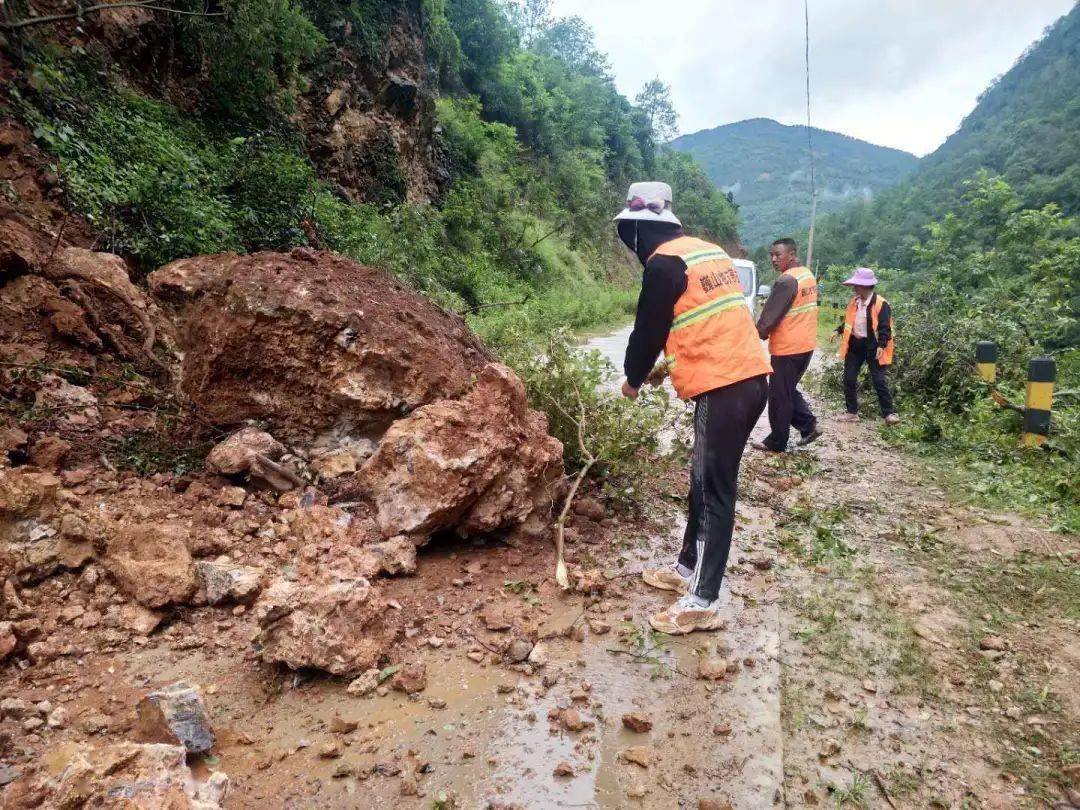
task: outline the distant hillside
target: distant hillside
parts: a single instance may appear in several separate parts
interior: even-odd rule
[[[810,206],[806,126],[785,126],[771,119],[757,118],[743,121],[679,137],[669,145],[673,148],[693,155],[717,185],[733,194],[743,219],[742,240],[749,247],[755,247],[780,237],[807,229]],[[878,192],[896,184],[918,162],[915,156],[899,150],[879,146],[837,133],[813,128],[812,133],[817,165],[819,212],[837,211],[854,200],[869,200]]]
[[[1059,203],[1068,214],[1080,213],[1080,4],[1048,30],[1045,36],[1028,48],[1008,72],[989,86],[957,131],[938,150],[921,160],[916,170],[898,186],[878,196],[871,204],[856,205],[819,223],[817,252],[823,263],[868,261],[895,266],[908,266],[911,246],[923,237],[926,224],[955,208],[968,180],[982,170],[1003,176],[1019,194],[1023,207],[1039,207],[1049,202]]]

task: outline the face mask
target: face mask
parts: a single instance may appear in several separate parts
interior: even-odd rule
[[[627,247],[636,254],[638,253],[638,221],[623,220],[618,224],[618,231],[620,238]]]

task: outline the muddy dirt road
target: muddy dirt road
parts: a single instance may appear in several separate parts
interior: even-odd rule
[[[131,736],[134,706],[147,691],[182,679],[202,685],[218,744],[195,769],[228,774],[227,808],[401,807],[406,808],[768,808],[777,807],[1004,808],[1080,806],[1080,591],[1077,537],[1051,533],[1027,520],[961,505],[939,485],[935,469],[888,446],[875,423],[841,424],[815,399],[827,435],[810,449],[779,458],[749,451],[744,462],[735,544],[725,585],[727,629],[673,639],[650,633],[646,617],[672,599],[639,582],[643,567],[675,558],[683,525],[685,470],[664,481],[643,515],[629,516],[586,498],[567,533],[570,562],[595,575],[592,593],[562,594],[553,582],[554,556],[547,543],[509,545],[492,540],[436,541],[421,549],[417,575],[382,580],[388,607],[406,628],[392,659],[425,664],[426,678],[411,695],[383,684],[361,696],[345,680],[257,664],[250,611],[180,610],[165,628],[132,646],[78,650],[42,670],[7,673],[3,696],[63,707],[66,723],[5,735],[4,744],[27,758],[78,740],[123,741]],[[591,342],[620,367],[626,331]]]

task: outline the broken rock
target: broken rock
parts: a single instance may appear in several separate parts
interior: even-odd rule
[[[392,689],[409,694],[413,694],[424,690],[427,685],[426,666],[420,661],[403,665],[394,675],[390,683]]]
[[[119,525],[107,542],[107,550],[103,563],[125,592],[146,608],[160,608],[169,604],[186,602],[196,590],[196,574],[187,545],[189,531],[179,523],[138,523]]]
[[[527,660],[533,649],[533,643],[523,638],[518,637],[513,639],[505,649],[504,656],[507,660],[513,663],[520,663]]]
[[[623,726],[637,733],[644,733],[650,731],[654,725],[651,720],[647,715],[637,712],[632,713],[627,713],[622,716],[622,720]]]
[[[12,622],[8,621],[0,622],[0,662],[7,658],[16,648],[18,644],[18,640],[14,632],[14,626]]]
[[[346,691],[350,694],[363,696],[372,692],[378,687],[380,670],[376,668],[371,668],[350,682]]]
[[[656,749],[649,746],[633,746],[620,752],[620,758],[627,762],[635,764],[647,769],[659,759],[659,753]]]
[[[562,476],[562,445],[547,434],[546,417],[528,406],[523,384],[507,367],[492,363],[483,368],[471,392],[462,400],[444,400],[424,406],[390,426],[378,449],[358,476],[359,483],[376,505],[378,525],[384,536],[408,534],[424,538],[436,531],[454,528],[463,536],[494,531],[523,523],[533,514],[550,508],[550,487]]]
[[[121,627],[141,635],[148,635],[156,629],[163,619],[163,614],[142,607],[136,604],[123,604],[115,612],[115,622]]]
[[[210,470],[226,475],[239,475],[249,472],[257,456],[261,455],[273,460],[278,459],[285,451],[285,447],[268,433],[253,427],[246,427],[234,433],[214,447],[207,456],[206,465]]]
[[[261,588],[261,569],[222,562],[199,561],[196,565],[199,576],[205,591],[208,604],[215,605],[225,602],[245,604],[254,600]]]
[[[145,742],[155,742],[181,745],[190,753],[200,754],[208,752],[214,744],[215,736],[210,724],[205,703],[197,687],[184,682],[177,682],[165,688],[152,692],[141,700],[137,709],[138,717],[136,731],[138,739]]]
[[[724,659],[714,655],[700,657],[698,667],[698,675],[699,679],[716,681],[726,679],[728,672],[728,662]]]
[[[255,617],[261,629],[255,642],[264,661],[282,663],[294,669],[313,667],[338,675],[354,675],[374,667],[387,641],[379,632],[383,609],[375,588],[364,577],[336,576],[331,566],[320,576],[293,581],[279,579],[263,592],[254,609]]]

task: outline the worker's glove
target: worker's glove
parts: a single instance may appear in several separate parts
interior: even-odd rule
[[[645,383],[655,386],[660,386],[669,372],[668,364],[664,360],[655,366],[650,372],[645,381]]]

